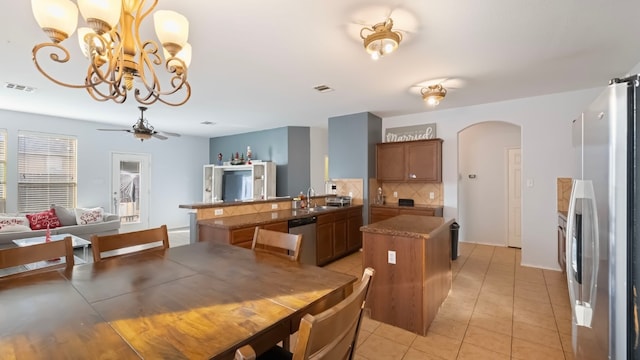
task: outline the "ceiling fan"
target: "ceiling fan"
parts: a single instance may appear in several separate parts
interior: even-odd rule
[[[131,129],[96,129],[102,131],[125,131],[133,134],[135,138],[142,140],[140,141],[148,140],[152,137],[162,140],[169,139],[165,135],[177,137],[181,136],[180,134],[169,132],[161,132],[154,130],[154,127],[150,125],[143,115],[145,110],[147,110],[147,107],[139,106],[141,113],[140,117],[137,122],[133,125]]]

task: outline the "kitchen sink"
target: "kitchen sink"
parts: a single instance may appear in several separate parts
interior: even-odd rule
[[[332,207],[322,205],[324,206],[317,206],[309,208],[308,209],[309,212],[315,212],[327,210],[332,209]]]

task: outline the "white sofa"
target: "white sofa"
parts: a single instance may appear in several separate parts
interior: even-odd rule
[[[71,234],[87,240],[90,240],[91,235],[103,235],[116,234],[119,232],[120,224],[120,219],[118,215],[114,214],[104,213],[102,222],[90,223],[91,224],[62,226],[56,228],[50,229],[51,235],[60,234]],[[32,230],[30,231],[4,232],[0,232],[0,248],[10,247],[14,246],[12,240],[26,238],[44,236],[46,235],[46,230]]]

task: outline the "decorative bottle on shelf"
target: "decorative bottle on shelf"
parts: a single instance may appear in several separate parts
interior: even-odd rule
[[[250,146],[247,146],[247,164],[251,164],[251,162],[252,152]]]
[[[47,226],[45,236],[45,242],[51,242],[51,234],[49,225],[47,222]]]

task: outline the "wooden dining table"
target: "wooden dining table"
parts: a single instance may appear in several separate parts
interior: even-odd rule
[[[299,263],[277,256],[213,242],[201,242],[169,249],[143,252],[43,273],[0,279],[0,357],[11,359],[232,359],[235,349],[249,343],[260,353],[297,331],[301,317],[308,313],[317,313],[339,302],[352,291],[353,276]]]

